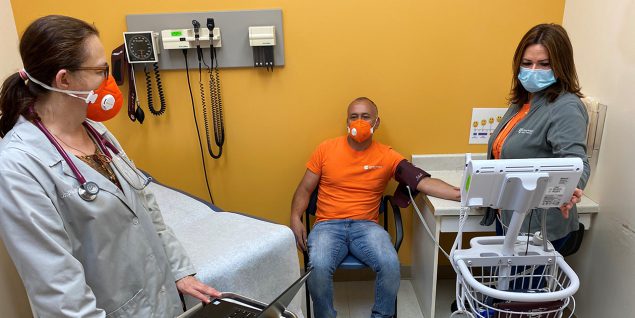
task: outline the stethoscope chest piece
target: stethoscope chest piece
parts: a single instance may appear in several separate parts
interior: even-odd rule
[[[92,201],[96,199],[97,195],[99,192],[99,187],[95,182],[89,181],[79,186],[78,191],[79,196],[84,200],[87,201]]]
[[[111,159],[115,168],[130,185],[136,190],[143,190],[150,183],[151,179],[140,173],[126,157],[119,152],[119,151],[112,143],[105,139],[90,125],[86,121],[83,124],[87,131],[87,133],[93,137],[98,147],[104,155]],[[80,185],[78,189],[78,194],[84,201],[94,201],[100,191],[99,186],[94,182],[86,180],[79,170],[74,164],[64,149],[59,144],[50,132],[46,128],[38,118],[32,122],[40,129],[62,157],[72,171]],[[138,182],[133,182],[135,175]],[[128,172],[126,168],[131,169]]]

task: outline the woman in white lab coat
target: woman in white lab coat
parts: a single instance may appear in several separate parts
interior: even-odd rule
[[[86,119],[109,119],[122,106],[121,95],[108,72],[107,60],[96,29],[83,21],[63,16],[48,16],[35,20],[21,37],[20,48],[24,69],[6,79],[0,92],[0,181],[0,236],[17,268],[37,314],[42,317],[173,317],[183,311],[178,292],[196,297],[207,302],[209,297],[219,297],[219,292],[194,278],[195,270],[180,243],[165,224],[153,195],[145,189],[146,180],[127,159],[119,144],[102,124]]]

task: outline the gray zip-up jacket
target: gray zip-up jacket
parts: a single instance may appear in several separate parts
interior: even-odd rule
[[[575,157],[581,158],[585,166],[577,188],[584,189],[590,175],[590,168],[586,154],[586,132],[588,121],[588,115],[582,101],[573,93],[562,93],[554,102],[550,103],[543,92],[537,92],[532,98],[528,114],[511,131],[502,145],[500,159],[548,158]],[[578,229],[578,215],[575,205],[569,214],[569,218],[565,219],[558,208],[547,209],[547,238],[552,241],[564,237],[569,233]],[[488,145],[488,159],[492,159],[492,145],[501,130],[520,109],[523,105],[511,105],[490,138]],[[524,221],[521,232],[528,232],[528,225],[531,218],[531,227],[530,232],[540,231],[540,226],[544,209],[536,209]],[[504,224],[508,224],[511,219],[511,211],[504,211],[501,216]]]

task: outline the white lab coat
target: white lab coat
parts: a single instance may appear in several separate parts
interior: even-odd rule
[[[173,317],[182,312],[175,280],[196,273],[185,251],[172,232],[164,223],[154,196],[148,191],[135,191],[115,170],[124,192],[106,178],[74,156],[69,155],[87,181],[96,182],[101,189],[95,200],[89,203],[80,198],[77,191],[79,184],[68,165],[41,131],[31,123],[20,117],[17,124],[0,142],[0,235],[20,275],[35,309],[40,317]],[[120,145],[102,124],[89,122],[98,132],[120,149]]]

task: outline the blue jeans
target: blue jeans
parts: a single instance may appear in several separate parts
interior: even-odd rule
[[[316,318],[331,318],[337,315],[333,305],[333,273],[342,261],[349,253],[356,257],[377,273],[375,285],[375,300],[371,317],[392,317],[395,312],[395,304],[400,282],[400,266],[397,254],[388,234],[383,228],[374,222],[344,219],[325,221],[317,223],[308,235],[309,265],[314,269],[308,279],[308,286],[314,306],[314,311]]]

